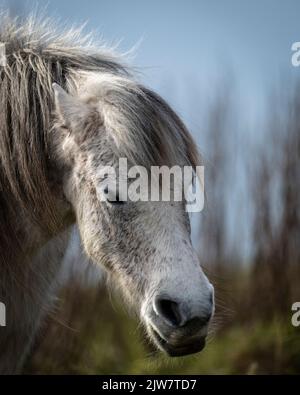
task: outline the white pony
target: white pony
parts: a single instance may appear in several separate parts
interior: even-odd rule
[[[107,165],[117,167],[119,157],[125,157],[131,165],[137,164],[149,169],[153,165],[175,165],[196,167],[199,163],[196,147],[189,133],[180,119],[162,98],[138,83],[119,59],[85,43],[76,32],[56,33],[51,26],[30,20],[20,26],[17,21],[1,16],[0,27],[0,40],[6,47],[6,66],[0,68],[0,300],[6,307],[6,327],[0,327],[0,372],[11,373],[20,370],[42,319],[50,308],[56,291],[57,278],[69,236],[70,225],[77,224],[85,253],[95,264],[103,267],[137,313],[149,336],[156,346],[171,356],[180,356],[200,351],[204,346],[209,323],[214,309],[213,288],[200,267],[197,255],[191,244],[189,219],[185,209],[185,202],[137,202],[111,201],[106,198],[100,169]]]

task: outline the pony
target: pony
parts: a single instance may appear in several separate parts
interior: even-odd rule
[[[6,327],[0,327],[0,373],[20,373],[41,324],[55,302],[63,259],[73,225],[78,229],[82,247],[89,260],[102,267],[140,319],[147,335],[157,348],[171,356],[179,356],[198,352],[204,347],[209,325],[214,309],[214,289],[200,267],[198,257],[191,243],[189,218],[183,201],[156,202],[109,200],[105,194],[101,169],[106,166],[118,167],[118,158],[126,158],[128,163],[141,165],[148,169],[153,165],[175,165],[196,167],[201,161],[195,143],[181,119],[160,96],[141,84],[133,71],[124,62],[122,56],[95,44],[78,29],[61,30],[50,22],[31,17],[25,20],[2,15],[0,22],[0,42],[5,44],[5,65],[0,68],[0,300],[6,306]]]

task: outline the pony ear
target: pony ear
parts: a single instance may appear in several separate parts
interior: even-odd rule
[[[57,113],[65,123],[71,127],[75,128],[81,124],[88,115],[90,111],[88,105],[80,100],[80,99],[69,94],[62,88],[58,84],[54,83],[52,85],[54,91],[55,99],[55,109]]]

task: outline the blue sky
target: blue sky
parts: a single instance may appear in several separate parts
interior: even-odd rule
[[[284,72],[296,73],[290,62],[292,42],[300,40],[300,2],[296,0],[256,0],[252,1],[234,0],[154,0],[150,1],[142,0],[66,0],[34,1],[2,0],[2,2],[11,5],[21,5],[25,12],[32,10],[37,5],[42,8],[47,4],[47,13],[60,17],[63,22],[78,23],[88,21],[87,28],[97,29],[109,43],[121,40],[120,49],[126,51],[140,41],[134,63],[143,68],[144,80],[155,89],[163,91],[165,84],[174,85],[179,90],[190,78],[199,81],[204,90],[209,88],[219,75],[225,74],[232,69],[243,92],[246,100],[253,102],[258,100],[263,88],[271,84]]]

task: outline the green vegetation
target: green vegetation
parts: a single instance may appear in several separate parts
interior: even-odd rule
[[[137,320],[130,318],[126,312],[120,306],[113,302],[114,309],[105,292],[97,289],[84,290],[74,286],[64,292],[61,309],[54,317],[49,318],[47,326],[41,331],[40,338],[32,357],[27,364],[26,373],[51,374],[57,373],[86,374],[251,374],[275,373],[300,374],[300,328],[295,328],[291,325],[290,316],[282,317],[275,317],[267,322],[257,321],[229,324],[218,330],[209,338],[207,346],[201,353],[187,357],[175,359],[168,358],[154,351],[151,346],[143,341],[142,333],[138,328]],[[72,294],[73,303],[69,303]]]

